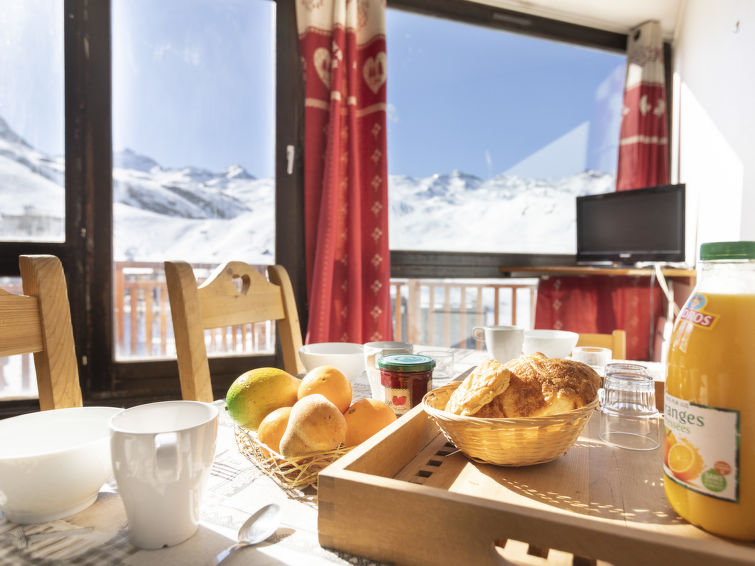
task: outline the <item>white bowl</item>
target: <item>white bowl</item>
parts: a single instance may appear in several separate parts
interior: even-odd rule
[[[351,381],[355,380],[365,368],[362,344],[341,342],[330,342],[326,343],[315,343],[302,346],[299,350],[300,357],[307,371],[323,365],[330,365],[336,367]]]
[[[36,412],[6,419],[0,421],[0,507],[8,521],[16,523],[35,523],[49,521],[72,515],[86,508],[96,500],[99,489],[112,476],[109,419],[123,409],[107,407],[77,407]]]
[[[539,352],[550,358],[563,358],[568,357],[578,341],[579,335],[574,332],[555,330],[529,330],[524,332],[523,352],[525,355]]]

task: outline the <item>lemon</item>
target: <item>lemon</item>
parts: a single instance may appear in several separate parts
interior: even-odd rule
[[[276,368],[257,368],[248,371],[239,376],[229,388],[226,397],[226,407],[231,418],[240,425],[251,430],[257,430],[264,417],[272,411],[281,407],[292,406],[297,400],[297,396],[300,380],[286,372]]]

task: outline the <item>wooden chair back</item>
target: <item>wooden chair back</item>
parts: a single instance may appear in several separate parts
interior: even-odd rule
[[[252,266],[243,262],[231,261],[219,266],[202,284],[198,286],[193,270],[188,263],[180,261],[165,261],[164,265],[175,338],[179,373],[183,399],[213,402],[213,397],[204,330],[215,328],[267,321],[276,321],[285,371],[295,375],[306,371],[297,353],[302,344],[300,324],[292,287],[288,274],[282,266],[274,265],[268,266],[268,280]],[[235,278],[240,280],[240,290],[236,283]]]
[[[619,360],[626,359],[626,334],[624,330],[615,330],[610,334],[580,334],[577,342],[577,346],[587,346],[608,348],[612,350],[612,358]]]
[[[13,355],[33,353],[41,410],[83,406],[66,283],[62,265],[57,257],[48,255],[19,256],[23,295],[18,295],[0,288],[0,357]]]

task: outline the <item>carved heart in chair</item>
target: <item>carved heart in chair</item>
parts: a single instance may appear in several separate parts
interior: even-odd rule
[[[248,292],[250,287],[251,281],[249,274],[237,275],[232,275],[232,280],[234,284],[237,288],[239,292],[245,296]]]

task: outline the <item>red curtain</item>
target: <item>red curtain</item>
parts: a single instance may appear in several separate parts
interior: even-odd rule
[[[586,333],[609,333],[616,329],[625,329],[627,336],[627,358],[638,360],[658,359],[659,352],[652,352],[658,319],[664,315],[664,298],[659,286],[650,287],[650,279],[646,277],[591,276],[542,279],[539,284],[536,308],[536,328],[554,328]],[[661,29],[658,22],[647,22],[630,33],[627,52],[627,66],[620,140],[616,190],[627,190],[660,185],[668,183],[665,78]]]
[[[388,239],[387,168],[386,159],[386,85],[385,0],[300,0],[297,4],[297,21],[305,81],[305,220],[307,283],[309,306],[309,323],[306,342],[346,341],[359,343],[392,339],[390,296],[390,261]]]

